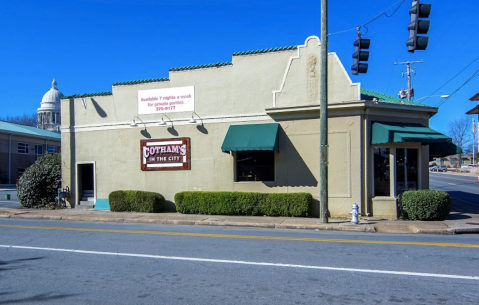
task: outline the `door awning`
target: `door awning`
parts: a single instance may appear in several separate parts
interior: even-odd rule
[[[279,124],[277,123],[270,123],[266,124],[258,124],[236,125],[230,125],[221,148],[223,152],[236,151],[251,151],[258,150],[279,152],[278,134]]]
[[[399,143],[406,142],[417,142],[428,145],[429,144],[452,143],[452,138],[445,135],[430,128],[418,124],[373,122],[372,127],[372,131],[371,144]]]
[[[429,145],[429,153],[430,159],[434,158],[443,157],[450,156],[448,155],[462,154],[463,152],[461,148],[452,143],[443,143],[441,144],[433,144]]]

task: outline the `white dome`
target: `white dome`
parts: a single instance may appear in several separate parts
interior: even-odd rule
[[[60,111],[61,99],[64,95],[57,89],[57,84],[55,78],[52,83],[52,88],[47,92],[44,95],[41,102],[41,107],[36,112],[45,110],[50,111],[54,110],[59,111]]]

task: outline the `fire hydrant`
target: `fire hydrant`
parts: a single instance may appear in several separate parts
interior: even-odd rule
[[[352,216],[352,218],[351,223],[358,224],[359,220],[358,219],[359,211],[358,213],[358,208],[359,208],[357,204],[353,204],[352,209],[352,210],[349,214],[353,215]]]

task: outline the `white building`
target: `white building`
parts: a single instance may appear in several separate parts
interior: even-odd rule
[[[64,95],[57,89],[57,83],[55,78],[52,83],[52,87],[49,91],[45,93],[42,99],[40,108],[38,108],[37,113],[38,119],[37,124],[37,128],[46,130],[59,132],[61,123],[61,99]]]

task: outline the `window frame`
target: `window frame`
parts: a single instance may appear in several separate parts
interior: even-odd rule
[[[234,162],[234,183],[274,183],[276,180],[276,171],[277,173],[276,166],[276,152],[274,151],[257,151],[251,150],[253,151],[239,151],[233,152]],[[242,180],[238,179],[239,170],[238,165],[238,154],[249,153],[247,152],[252,153],[260,154],[262,153],[267,154],[271,154],[272,159],[271,163],[273,164],[269,165],[265,165],[267,166],[271,166],[273,172],[272,173],[273,180],[255,180],[253,179],[254,173],[250,173],[252,175],[246,178],[250,178],[253,180]]]
[[[17,142],[17,153],[20,154],[29,154],[29,143],[21,142]],[[23,148],[19,147],[22,146],[23,146]]]
[[[57,146],[49,145],[47,145],[47,147],[46,152],[52,154],[57,153],[58,151],[58,150]],[[56,151],[53,152],[49,149],[52,148]]]

